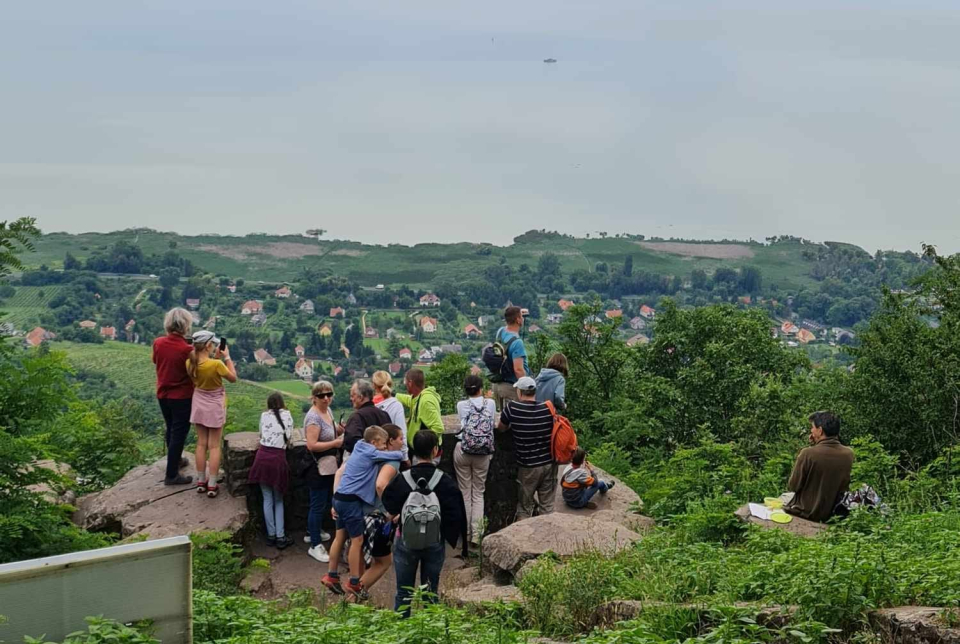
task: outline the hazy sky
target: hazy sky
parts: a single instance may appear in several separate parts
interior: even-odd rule
[[[89,231],[144,226],[187,233],[297,232],[318,225],[335,237],[381,242],[476,240],[503,243],[529,228],[710,238],[790,234],[855,242],[868,248],[918,249],[922,240],[960,251],[960,163],[960,2],[681,2],[525,0],[369,2],[204,0],[200,2],[119,0],[115,2],[16,2],[5,5],[0,31],[0,218],[34,215],[45,230]]]

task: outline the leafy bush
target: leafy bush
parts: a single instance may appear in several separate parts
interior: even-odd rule
[[[78,631],[71,633],[65,637],[62,644],[159,644],[159,641],[149,635],[146,628],[137,628],[121,624],[113,620],[99,617],[89,617],[85,620],[89,623],[86,631]],[[43,638],[25,637],[25,644],[47,644]]]
[[[193,544],[193,585],[195,589],[208,591],[223,595],[231,595],[236,593],[243,575],[242,562],[242,547],[232,542],[228,532],[195,532],[189,536]]]

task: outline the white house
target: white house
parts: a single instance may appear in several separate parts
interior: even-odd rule
[[[421,306],[439,307],[441,302],[439,297],[432,293],[428,293],[420,297],[419,301]]]
[[[314,372],[312,362],[302,358],[300,358],[295,365],[294,371],[297,376],[302,379],[308,381],[312,380],[313,374]]]

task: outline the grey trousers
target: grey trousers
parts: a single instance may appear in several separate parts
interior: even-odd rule
[[[513,383],[500,382],[498,383],[494,383],[493,388],[494,399],[498,413],[503,410],[503,403],[505,400],[514,401],[518,401],[518,396],[516,388],[513,385]]]
[[[557,486],[557,479],[558,467],[555,463],[536,467],[518,467],[518,504],[516,514],[516,521],[533,516],[535,508],[540,515],[553,513]],[[536,502],[533,495],[537,497]]]

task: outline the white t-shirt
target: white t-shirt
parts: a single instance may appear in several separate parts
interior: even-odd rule
[[[294,426],[293,418],[289,410],[283,409],[279,413],[283,422],[282,426],[278,421],[275,413],[272,409],[262,413],[260,421],[260,445],[277,448],[285,448],[287,442],[290,438],[291,432]]]
[[[482,410],[483,406],[487,407],[489,412],[495,423],[497,418],[495,400],[485,398],[482,396],[476,396],[466,400],[462,400],[457,403],[457,409],[462,432],[470,411],[470,406],[477,410]]]
[[[408,460],[407,431],[407,426],[405,418],[405,410],[402,403],[394,397],[386,398],[375,406],[388,414],[392,423],[400,427],[402,431],[403,443],[401,450],[404,455],[404,460]]]

